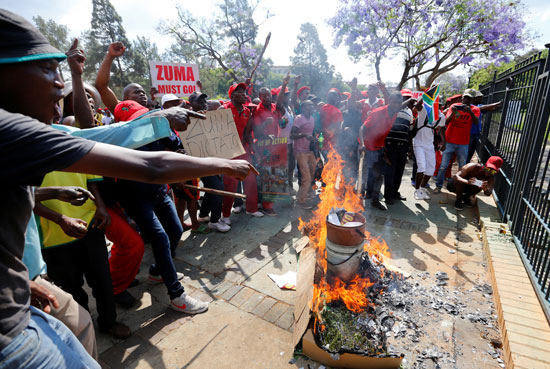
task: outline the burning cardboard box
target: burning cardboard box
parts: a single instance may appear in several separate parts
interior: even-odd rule
[[[365,219],[362,215],[362,202],[351,186],[340,180],[343,164],[337,153],[331,152],[322,176],[326,186],[321,196],[321,202],[312,219],[308,223],[301,222],[301,229],[309,237],[310,245],[301,251],[297,280],[297,298],[295,308],[295,320],[293,341],[295,345],[302,344],[302,353],[326,365],[345,368],[398,368],[403,358],[392,346],[388,339],[391,335],[395,320],[390,309],[385,304],[398,287],[399,274],[391,271],[383,264],[390,252],[385,243],[369,237],[365,230]]]

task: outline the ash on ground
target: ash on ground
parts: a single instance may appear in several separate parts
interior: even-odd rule
[[[360,273],[375,283],[365,291],[371,304],[362,313],[355,313],[348,310],[343,303],[335,302],[328,304],[321,313],[322,321],[317,324],[317,343],[336,358],[340,353],[351,352],[376,357],[397,357],[404,354],[402,368],[454,368],[461,367],[460,362],[473,353],[482,352],[491,367],[504,367],[501,350],[500,336],[496,322],[497,318],[492,299],[492,288],[487,283],[474,283],[470,290],[449,289],[447,285],[449,278],[445,272],[439,272],[432,276],[428,271],[404,278],[401,274],[389,271],[382,265],[376,265],[365,253],[362,260]],[[447,331],[437,327],[448,325]]]

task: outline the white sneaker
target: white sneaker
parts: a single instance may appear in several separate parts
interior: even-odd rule
[[[211,217],[207,216],[205,217],[198,217],[197,219],[199,223],[209,222],[210,218]]]
[[[237,214],[242,212],[243,210],[242,206],[236,206],[238,207],[234,207],[232,210],[233,213]]]
[[[232,224],[232,223],[229,217],[225,217],[221,216],[219,220],[219,222],[222,222],[229,226]]]
[[[189,314],[195,314],[204,312],[208,309],[209,303],[201,301],[189,296],[184,292],[182,295],[176,298],[172,299],[170,305],[174,310],[182,312]]]
[[[428,193],[427,189],[423,188],[419,189],[422,191],[422,199],[427,200],[431,199],[430,198],[430,197]]]
[[[219,232],[224,233],[229,231],[230,229],[231,231],[231,227],[223,222],[219,221],[215,223],[210,222],[208,223],[208,227],[211,229],[217,230]]]
[[[263,213],[259,211],[253,212],[248,212],[247,210],[246,214],[249,215],[253,216],[254,217],[264,217],[264,213]]]
[[[414,193],[414,196],[415,200],[422,200],[423,198],[423,194],[421,189],[416,189]]]
[[[436,186],[433,192],[436,194],[441,193],[441,187],[438,187]]]
[[[157,276],[150,274],[149,273],[148,281],[153,284],[160,283],[164,282],[163,281],[163,279],[161,275],[157,275]],[[184,274],[180,272],[176,272],[177,276],[177,280],[181,280],[184,278]]]

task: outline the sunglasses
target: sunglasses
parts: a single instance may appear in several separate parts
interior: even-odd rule
[[[489,173],[494,175],[494,173],[495,175],[498,171],[492,168],[490,168],[486,167],[485,170],[489,172]]]

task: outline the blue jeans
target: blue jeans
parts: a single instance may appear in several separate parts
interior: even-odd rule
[[[450,143],[446,143],[446,148],[442,155],[442,159],[436,179],[436,186],[440,188],[443,186],[445,173],[450,163],[451,158],[453,153],[456,153],[458,161],[459,167],[460,168],[466,164],[466,162],[468,151],[468,144],[462,145],[454,144]]]
[[[178,217],[174,203],[168,194],[159,194],[151,198],[141,198],[137,196],[127,199],[120,199],[121,204],[131,218],[136,222],[145,238],[150,241],[155,259],[155,263],[150,268],[150,274],[162,276],[164,282],[167,288],[171,300],[178,297],[184,292],[184,288],[178,280],[172,257],[172,253],[179,243],[183,230],[182,226]]]
[[[479,134],[471,133],[470,137],[469,148],[468,147],[467,163],[470,162],[472,157],[479,145],[479,141],[481,136],[481,134]]]
[[[31,318],[27,327],[8,344],[0,353],[0,369],[22,368],[31,369],[67,369],[87,368],[100,369],[99,365],[87,352],[75,336],[63,323],[51,316],[46,314],[31,306],[30,310]]]

